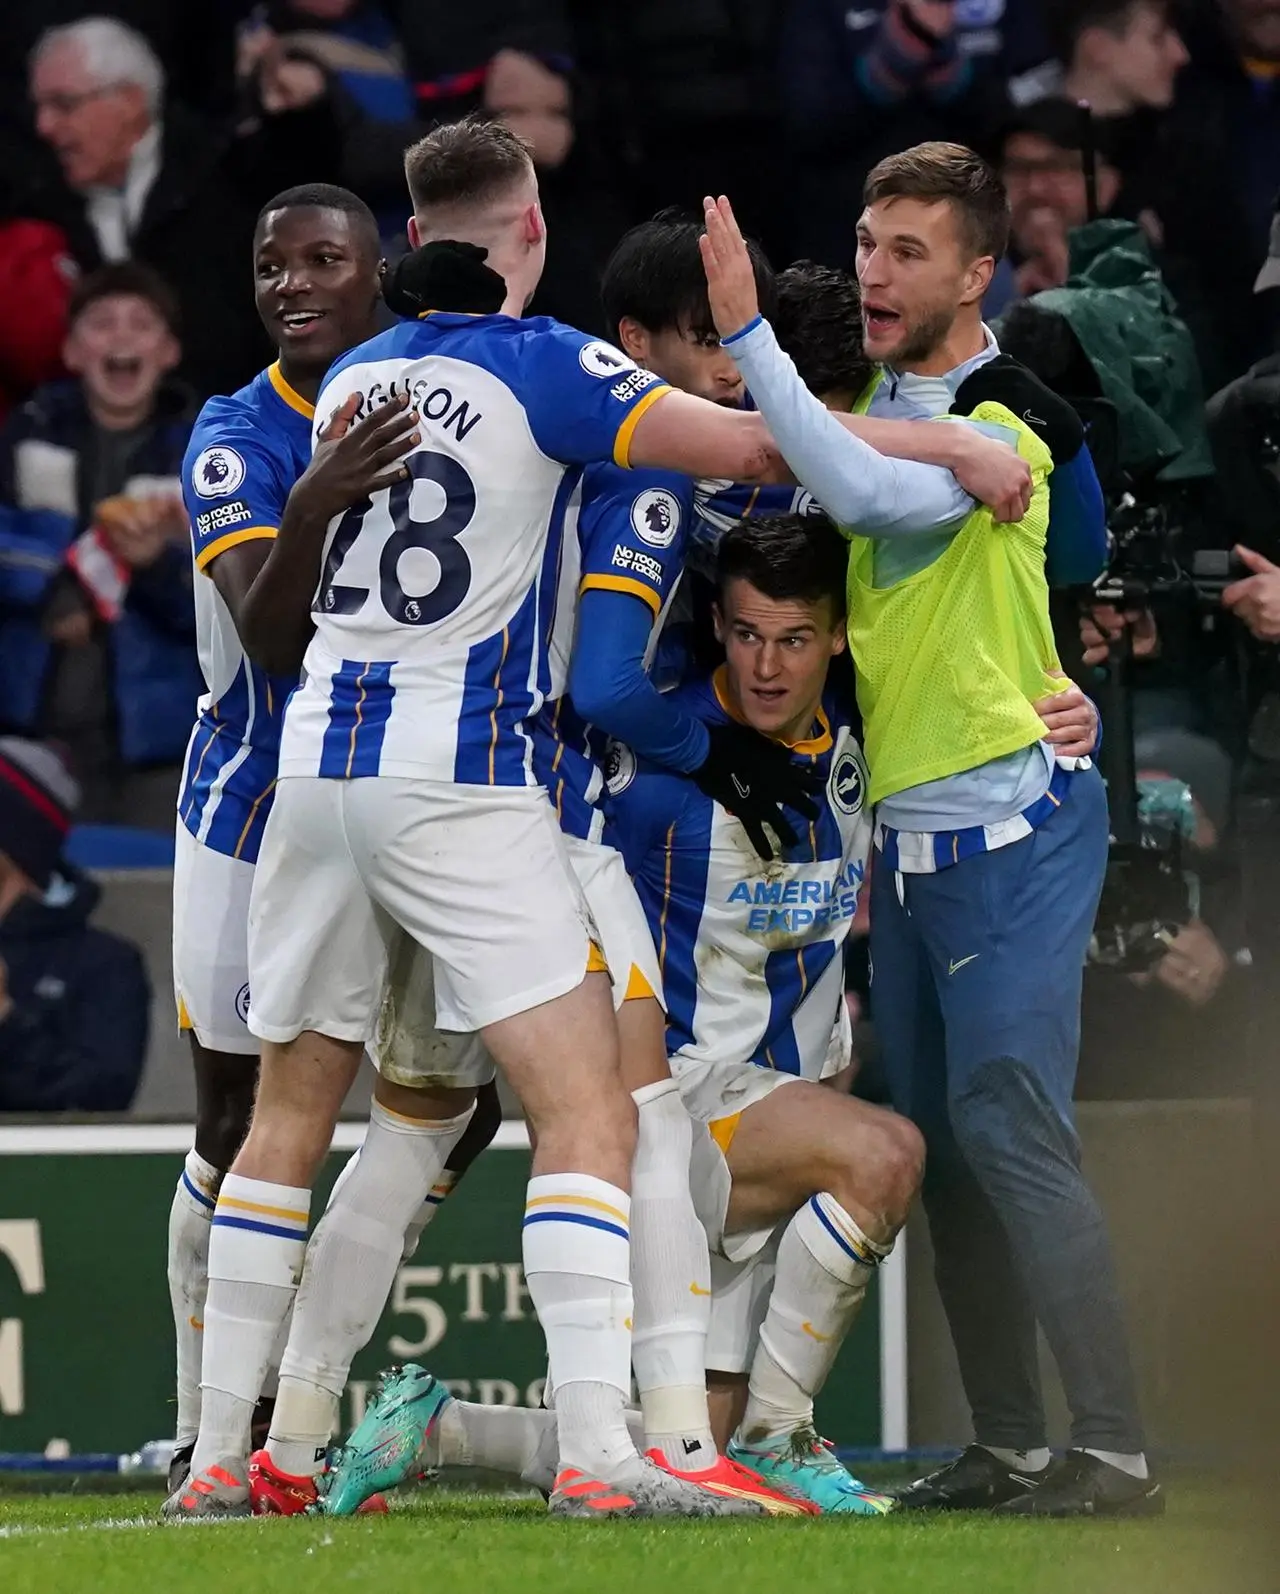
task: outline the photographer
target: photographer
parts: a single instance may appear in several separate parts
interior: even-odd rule
[[[1144,838],[1158,845],[1175,828],[1181,835],[1181,857],[1194,882],[1193,915],[1185,925],[1161,933],[1167,950],[1141,973],[1091,965],[1086,971],[1078,1094],[1083,1099],[1159,1099],[1231,1094],[1242,1083],[1252,988],[1251,961],[1245,942],[1238,866],[1229,834],[1233,770],[1224,749],[1207,738],[1176,729],[1139,735],[1135,749],[1139,795],[1139,819]]]

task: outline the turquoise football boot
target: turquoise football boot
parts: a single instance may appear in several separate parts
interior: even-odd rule
[[[313,1509],[318,1515],[351,1516],[370,1496],[391,1490],[436,1465],[437,1446],[433,1443],[440,1416],[453,1399],[445,1386],[421,1366],[408,1364],[391,1369],[381,1377],[375,1397],[345,1445],[333,1453],[328,1470],[317,1481],[319,1493]]]
[[[868,1488],[848,1472],[825,1441],[808,1425],[759,1448],[734,1440],[725,1452],[732,1460],[757,1472],[772,1487],[814,1503],[820,1514],[884,1515],[895,1509],[893,1498]]]

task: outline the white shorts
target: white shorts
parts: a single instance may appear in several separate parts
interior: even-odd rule
[[[193,1031],[201,1045],[210,1050],[256,1057],[260,1046],[246,1025],[249,1003],[247,928],[255,865],[213,850],[197,841],[179,820],[176,831],[173,883],[173,973],[179,1028]]]
[[[415,1088],[477,1088],[494,1078],[494,1063],[479,1037],[440,1031],[437,1027],[432,958],[409,937],[397,931],[376,1033],[370,1048],[379,1071],[391,1082]],[[647,921],[620,854],[613,847],[565,836],[570,862],[583,890],[613,982],[614,1009],[629,998],[652,995],[662,1002],[661,974]]]
[[[779,1230],[773,1234],[766,1246],[746,1261],[735,1263],[713,1254],[711,1258],[712,1303],[706,1345],[705,1360],[708,1371],[742,1373],[750,1370],[758,1341],[759,1329],[766,1315],[775,1275]]]
[[[379,1073],[390,1082],[410,1088],[478,1088],[495,1078],[495,1065],[480,1036],[440,1030],[437,1025],[433,959],[404,931],[396,931],[388,962],[388,972],[375,1033],[369,1049]]]
[[[592,966],[603,966],[595,953],[596,934],[544,788],[480,787],[384,776],[347,780],[291,775],[280,780],[261,846],[250,907],[248,944],[252,991],[249,1027],[261,1039],[287,1043],[307,1028],[343,1041],[366,1042],[373,1033],[397,926],[426,948],[433,958],[437,1023],[442,1028],[470,1034],[576,989]]]
[[[736,1116],[783,1084],[798,1076],[779,1073],[753,1063],[704,1059],[677,1052],[669,1058],[672,1076],[677,1080],[686,1108],[695,1121],[707,1124]],[[824,1080],[844,1071],[852,1062],[852,1032],[846,1002],[840,1000],[828,1048],[816,1077]]]
[[[695,1208],[706,1232],[712,1254],[740,1263],[759,1253],[779,1226],[727,1234],[726,1226],[733,1183],[727,1157],[741,1114],[779,1088],[797,1081],[801,1076],[776,1072],[751,1063],[683,1065],[679,1052],[670,1058],[671,1070],[694,1124],[690,1182]],[[843,1072],[851,1060],[851,1027],[843,1000],[819,1078],[825,1080]]]
[[[573,870],[580,884],[599,936],[599,943],[612,978],[615,1011],[629,998],[652,995],[663,1005],[663,990],[657,953],[645,914],[620,852],[606,844],[565,835],[565,844]]]

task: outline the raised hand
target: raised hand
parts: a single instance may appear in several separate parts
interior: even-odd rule
[[[723,340],[741,330],[760,313],[754,270],[749,253],[728,199],[722,195],[718,200],[709,196],[704,199],[705,232],[699,243],[708,284],[709,302],[716,328]]]

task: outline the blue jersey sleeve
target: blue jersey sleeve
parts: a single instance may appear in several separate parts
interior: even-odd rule
[[[1046,575],[1051,588],[1090,584],[1106,565],[1108,551],[1105,503],[1099,481],[1087,446],[1081,446],[1076,455],[1066,463],[1056,465],[1049,478],[1049,498],[1050,514],[1046,539]]]
[[[665,768],[689,773],[698,769],[707,757],[710,737],[704,724],[676,701],[675,695],[658,692],[645,668],[652,628],[651,616],[628,597],[611,591],[586,592],[581,603],[568,683],[569,696],[581,719],[631,747],[637,754]]]
[[[631,472],[609,463],[587,471],[579,522],[579,539],[582,552],[581,592],[600,590],[627,593],[641,600],[656,616],[675,587],[683,570],[685,548],[692,516],[692,483],[686,478],[664,472],[645,470]]]
[[[189,517],[196,567],[203,570],[223,551],[245,541],[275,537],[294,476],[291,457],[287,458],[261,420],[216,398],[208,402],[197,421],[183,461],[182,476],[184,502]]]
[[[612,460],[624,468],[629,462],[631,439],[641,416],[670,389],[654,373],[643,370],[613,346],[551,321],[528,330],[520,359],[519,396],[537,444],[549,457],[569,464]]]

